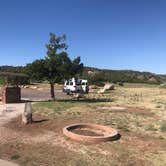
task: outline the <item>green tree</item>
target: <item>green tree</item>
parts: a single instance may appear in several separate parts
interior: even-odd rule
[[[27,65],[27,72],[31,77],[34,80],[41,81],[46,80],[49,82],[50,86],[50,90],[51,98],[54,99],[55,99],[54,87],[55,83],[58,83],[65,79],[67,79],[71,77],[80,75],[82,73],[83,69],[83,65],[81,62],[81,61],[80,57],[78,57],[73,60],[70,59],[68,55],[65,51],[67,49],[67,45],[65,43],[66,38],[65,35],[58,37],[52,33],[50,33],[50,39],[48,44],[46,44],[47,51],[47,55],[44,59],[36,60],[30,64]]]

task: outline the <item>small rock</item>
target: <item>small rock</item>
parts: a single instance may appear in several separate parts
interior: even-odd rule
[[[114,85],[109,83],[107,83],[106,85],[105,83],[104,89],[107,90],[114,90]]]

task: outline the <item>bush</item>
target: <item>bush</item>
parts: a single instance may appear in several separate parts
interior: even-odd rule
[[[118,85],[120,86],[124,86],[124,83],[123,82],[119,82]]]
[[[5,78],[0,78],[0,85],[5,85]]]
[[[166,88],[166,83],[162,84],[160,84],[160,88]]]
[[[166,132],[166,121],[163,121],[160,126],[160,128],[162,132]]]
[[[100,86],[104,86],[104,82],[106,81],[104,77],[103,78],[103,74],[104,73],[100,72],[98,73],[97,73],[92,76],[90,76],[89,81],[89,83],[95,85]]]
[[[147,126],[146,130],[153,131],[157,131],[158,129],[158,127],[154,124],[149,124],[151,125]]]

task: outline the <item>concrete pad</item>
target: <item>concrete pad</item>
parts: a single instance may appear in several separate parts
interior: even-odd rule
[[[0,126],[1,126],[6,123],[10,121],[12,119],[18,116],[23,113],[25,105],[25,103],[9,104],[4,104],[0,103]]]
[[[8,161],[2,160],[0,158],[0,166],[19,166],[19,165]]]

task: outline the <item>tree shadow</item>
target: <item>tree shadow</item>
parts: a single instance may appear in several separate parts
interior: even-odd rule
[[[34,102],[45,102],[54,101],[52,100],[36,100],[26,99],[28,100],[23,99],[19,102],[21,103]]]
[[[110,138],[109,140],[101,142],[95,143],[97,142],[84,142],[85,145],[93,145],[98,144],[107,143],[108,141],[108,143],[120,140],[121,136],[122,137],[118,132],[118,134]]]
[[[113,137],[112,137],[110,141],[113,142],[111,141],[116,141],[120,140],[122,136],[118,133],[118,134]]]
[[[90,103],[105,102],[113,102],[113,99],[109,98],[94,98],[88,99],[90,98],[83,98],[77,99],[73,98],[67,99],[62,98],[64,99],[60,99],[50,100],[51,99],[47,100],[31,100],[29,99],[25,100],[21,100],[20,104],[21,103],[32,102],[54,102],[52,101],[59,102],[75,102],[86,103]]]
[[[50,120],[48,119],[43,119],[41,120],[33,120],[32,123],[42,123]]]
[[[109,98],[92,98],[90,99],[58,99],[55,101],[62,102],[75,102],[86,103],[90,103],[105,102],[113,102],[113,100]]]

